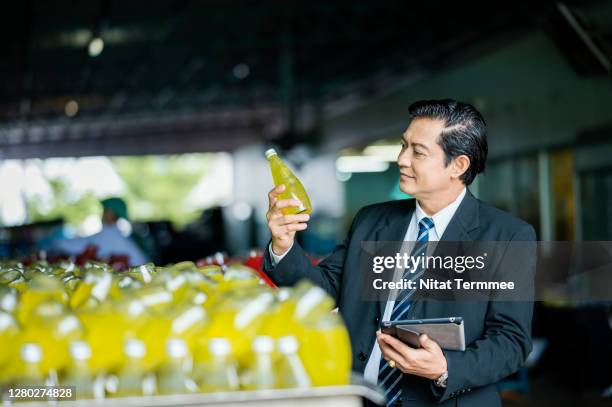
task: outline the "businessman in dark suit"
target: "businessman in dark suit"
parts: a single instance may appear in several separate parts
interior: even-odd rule
[[[283,215],[280,208],[299,205],[297,201],[277,199],[283,187],[279,186],[269,193],[270,206],[267,216],[272,239],[264,260],[264,268],[275,283],[288,287],[305,278],[324,288],[336,301],[349,331],[353,355],[352,368],[368,381],[377,383],[384,389],[388,405],[401,406],[501,406],[495,383],[520,369],[531,349],[532,302],[526,301],[447,301],[400,297],[377,302],[365,301],[360,297],[362,280],[358,275],[361,243],[365,241],[415,241],[415,246],[421,241],[495,241],[508,243],[535,240],[535,232],[530,225],[475,198],[467,189],[478,173],[484,171],[487,154],[486,125],[480,113],[471,105],[451,100],[416,101],[409,109],[410,123],[402,138],[402,148],[397,160],[400,173],[400,190],[416,198],[372,205],[362,208],[355,217],[345,240],[335,248],[334,252],[316,267],[312,266],[299,244],[294,241],[295,233],[307,227],[308,215]],[[443,350],[424,334],[419,337],[421,348],[413,348],[379,330],[379,321],[420,318],[438,318],[462,315],[465,325],[466,352]],[[532,281],[536,261],[529,257],[511,273],[522,274],[524,281]]]

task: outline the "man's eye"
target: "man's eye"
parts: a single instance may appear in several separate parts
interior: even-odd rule
[[[402,141],[403,142],[400,142],[401,149],[403,150],[407,147],[406,143]]]
[[[416,156],[421,156],[424,154],[418,151],[414,151],[413,154]]]

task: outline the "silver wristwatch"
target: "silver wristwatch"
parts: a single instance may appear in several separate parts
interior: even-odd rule
[[[441,388],[446,388],[447,384],[448,375],[448,371],[445,371],[442,375],[435,380],[434,381],[434,385]]]

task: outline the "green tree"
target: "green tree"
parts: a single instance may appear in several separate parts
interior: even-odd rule
[[[29,217],[31,222],[36,222],[63,218],[68,225],[75,226],[81,225],[90,214],[101,214],[101,206],[97,197],[91,192],[87,192],[79,196],[74,196],[70,191],[68,181],[60,177],[48,180],[52,193],[50,204],[43,202],[42,198],[34,196],[28,200],[26,205]]]
[[[181,227],[198,217],[202,209],[196,208],[189,208],[186,203],[186,199],[198,182],[214,163],[214,155],[208,154],[187,154],[189,155],[170,156],[118,157],[111,159],[115,169],[126,185],[126,193],[124,197],[128,205],[130,216],[133,220],[143,220],[170,219],[177,227]]]

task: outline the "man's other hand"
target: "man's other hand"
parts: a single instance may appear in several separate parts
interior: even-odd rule
[[[377,331],[377,340],[385,360],[395,362],[397,368],[406,374],[411,374],[427,378],[431,380],[437,380],[447,369],[447,364],[446,359],[439,345],[424,334],[419,335],[419,340],[421,348],[416,349],[409,346],[392,336]]]

